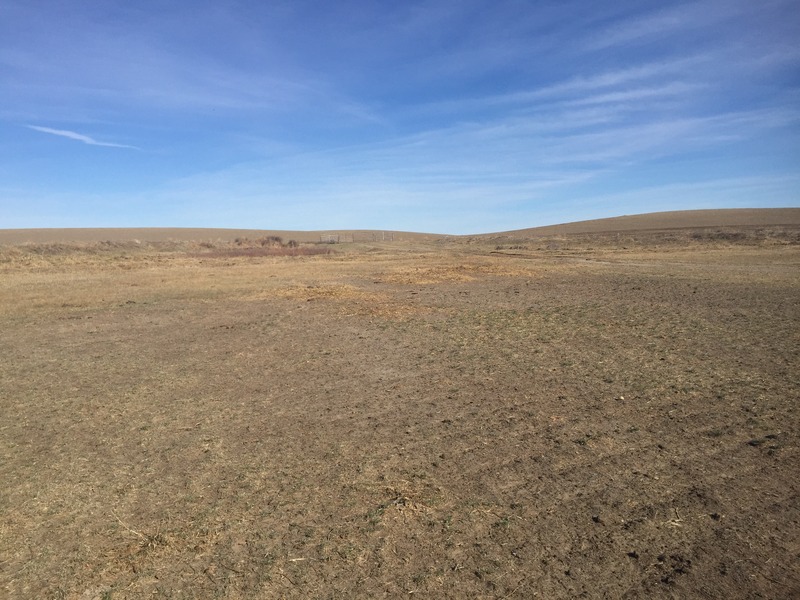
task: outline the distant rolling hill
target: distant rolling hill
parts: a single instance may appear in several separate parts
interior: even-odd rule
[[[795,227],[800,226],[800,208],[777,208],[773,209],[723,209],[662,212],[623,216],[516,230],[485,235],[490,237],[495,236],[522,237],[540,237],[560,235],[644,231],[720,227],[746,227],[786,226]]]
[[[357,241],[366,242],[373,241],[430,240],[446,237],[466,237],[421,233],[374,230],[346,230],[300,231],[246,229],[185,228],[63,228],[59,229],[0,229],[0,245],[13,245],[30,243],[121,242],[137,240],[143,242],[186,241],[232,241],[238,238],[256,239],[266,236],[279,236],[286,241],[313,242],[331,239],[343,242]],[[720,227],[755,227],[778,226],[800,227],[800,208],[777,208],[773,209],[723,209],[664,212],[623,216],[502,232],[482,234],[476,237],[540,237],[564,235]]]

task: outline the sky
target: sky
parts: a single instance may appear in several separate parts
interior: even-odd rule
[[[0,3],[0,228],[77,227],[217,227],[304,230],[331,229],[387,229],[457,234],[491,232],[620,215],[670,210],[800,206],[800,4],[795,0],[598,1],[444,0],[391,2],[375,0],[136,0],[5,0]]]

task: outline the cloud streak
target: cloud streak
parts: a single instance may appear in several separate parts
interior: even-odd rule
[[[99,141],[89,136],[68,130],[64,130],[32,125],[28,125],[27,128],[40,132],[52,135],[66,138],[81,142],[85,144],[94,146],[118,148],[134,149],[139,150],[136,146]]]
[[[711,197],[720,205],[746,196],[755,205],[800,199],[789,181],[771,179],[797,170],[800,89],[793,0],[769,0],[756,6],[743,0],[684,0],[670,4],[622,0],[613,7],[576,0],[544,0],[539,3],[428,0],[384,8],[363,0],[322,6],[303,3],[194,3],[176,0],[166,10],[153,0],[143,0],[133,8],[120,0],[70,6],[53,3],[48,12],[25,0],[8,0],[0,10],[0,97],[0,187],[31,190],[31,197],[71,197],[91,220],[107,214],[107,223],[136,223],[233,226],[258,222],[275,228],[385,227],[468,232],[559,219],[645,210],[652,199],[662,209],[689,203],[669,185],[686,185],[692,203]],[[96,147],[146,149],[139,152],[94,152],[91,162],[67,144],[52,144],[52,153],[19,134],[20,127]],[[74,205],[67,201],[31,213],[30,221],[61,212],[71,218]],[[753,176],[739,193],[726,182]]]
[[[696,30],[713,25],[736,16],[741,13],[747,3],[713,0],[707,0],[698,2],[682,4],[615,24],[592,39],[587,46],[591,51],[629,44],[649,43],[654,40],[667,37],[679,30]]]

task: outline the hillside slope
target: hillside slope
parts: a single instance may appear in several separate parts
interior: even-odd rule
[[[428,240],[444,237],[463,237],[438,234],[375,230],[346,230],[300,231],[251,229],[192,228],[100,228],[0,229],[0,245],[11,245],[31,243],[98,242],[123,242],[137,240],[144,242],[185,241],[218,241],[229,242],[239,238],[257,239],[267,236],[279,236],[285,240],[295,240],[299,242],[316,242],[331,239],[342,242],[357,241],[363,242],[374,241]],[[493,233],[484,233],[479,237],[534,237],[560,235],[602,233],[716,227],[750,227],[781,226],[800,227],[800,208],[777,208],[773,209],[721,209],[665,212],[607,218]]]
[[[775,208],[773,209],[724,209],[660,212],[636,215],[628,215],[617,217],[522,229],[485,235],[489,236],[504,235],[516,237],[530,237],[575,234],[604,233],[715,227],[753,227],[776,226],[800,226],[800,208]]]

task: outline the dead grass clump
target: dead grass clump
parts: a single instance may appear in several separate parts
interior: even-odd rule
[[[93,268],[131,268],[134,264],[149,264],[153,261],[161,262],[168,257],[183,256],[192,248],[196,247],[195,243],[179,242],[142,242],[138,240],[121,242],[112,241],[92,242],[48,243],[29,243],[0,247],[0,265],[9,269],[59,270],[82,266]]]
[[[296,285],[261,292],[245,296],[242,300],[264,300],[272,298],[284,298],[299,302],[326,302],[335,304],[342,315],[349,316],[363,316],[376,317],[388,320],[404,320],[423,314],[431,312],[431,308],[401,302],[385,294],[368,291],[355,286],[344,284],[329,284],[327,285],[310,285],[306,286]]]
[[[222,258],[245,257],[263,257],[306,256],[327,255],[332,253],[332,249],[312,246],[287,245],[285,246],[269,246],[265,246],[230,248],[215,248],[205,252],[196,252],[191,254],[192,257],[199,258]]]
[[[488,275],[503,276],[531,276],[531,270],[507,263],[489,262],[431,267],[403,267],[382,275],[381,280],[388,283],[411,285],[424,285],[442,283],[464,283],[471,282],[482,276]]]
[[[112,513],[120,525],[126,530],[137,537],[138,541],[136,545],[136,554],[144,554],[160,546],[165,546],[168,542],[166,536],[161,533],[159,528],[154,534],[141,532],[132,528],[120,519],[118,515],[112,511]]]
[[[301,245],[292,239],[286,243],[278,236],[267,236],[254,240],[239,238],[231,242],[217,241],[178,241],[142,242],[138,240],[125,241],[30,243],[0,247],[0,267],[8,269],[26,269],[49,270],[84,266],[104,268],[110,266],[127,269],[159,262],[203,258],[270,257],[291,257],[325,255],[333,253],[330,248],[316,245]]]
[[[280,236],[272,235],[254,239],[239,237],[232,242],[212,244],[208,243],[199,244],[200,252],[194,252],[190,255],[194,257],[211,258],[282,256],[309,256],[329,254],[333,252],[328,248],[324,248],[317,245],[300,245],[296,240],[289,240],[286,244]]]
[[[0,264],[7,263],[12,263],[18,261],[24,254],[18,247],[10,246],[0,246]]]
[[[354,286],[343,284],[338,284],[334,285],[323,285],[293,286],[276,290],[276,295],[297,300],[310,301],[322,299],[350,301],[355,300],[367,301],[375,299],[376,294],[368,292]]]
[[[234,243],[237,246],[251,247],[258,246],[262,247],[273,246],[283,246],[283,240],[280,236],[271,235],[258,238],[254,240],[244,237],[239,237],[235,238]]]
[[[466,282],[471,281],[475,278],[470,275],[468,267],[461,265],[456,266],[428,267],[404,267],[383,275],[382,280],[389,283],[413,285],[432,284],[444,282]]]

